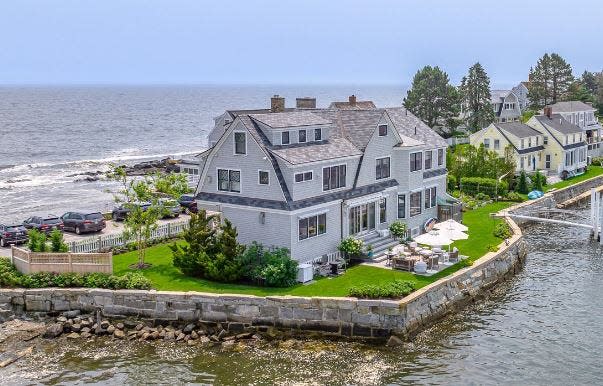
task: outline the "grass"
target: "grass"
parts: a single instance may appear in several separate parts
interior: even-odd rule
[[[554,188],[559,189],[567,187],[578,183],[583,181],[603,174],[603,167],[599,166],[592,166],[592,165],[588,167],[588,170],[584,174],[569,178],[565,180],[558,182],[554,184],[548,185],[544,188],[545,192],[550,190]]]
[[[152,264],[151,268],[143,270],[143,274],[152,281],[154,288],[158,290],[175,291],[194,291],[216,293],[233,293],[263,296],[268,295],[325,296],[341,297],[347,296],[349,288],[355,285],[387,283],[397,279],[411,281],[415,283],[416,288],[420,288],[452,273],[462,268],[461,264],[454,265],[430,277],[418,276],[408,272],[396,271],[364,265],[358,265],[351,268],[343,275],[333,278],[319,278],[313,284],[304,285],[300,284],[289,288],[271,288],[240,284],[226,284],[185,276],[172,264],[172,255],[168,245],[164,244],[148,248],[146,254],[146,262]],[[487,253],[489,245],[498,245],[502,241],[491,234],[495,225],[502,220],[492,218],[488,215],[514,204],[507,202],[491,203],[480,208],[469,211],[464,214],[464,222],[469,228],[470,239],[457,241],[453,244],[465,255],[469,257],[469,261],[473,261]],[[118,276],[130,271],[129,266],[137,262],[137,255],[135,251],[114,256],[114,271]]]

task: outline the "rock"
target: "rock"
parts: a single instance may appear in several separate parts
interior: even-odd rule
[[[90,333],[91,329],[88,327],[83,327],[80,332],[83,333]]]
[[[80,338],[80,334],[75,332],[73,332],[68,335],[67,334],[67,338],[71,339],[75,339]]]
[[[128,331],[128,336],[135,336],[139,333],[137,331]]]
[[[198,332],[192,331],[190,336],[192,340],[193,339],[194,340],[199,338],[199,335],[196,333]]]
[[[403,342],[401,339],[394,335],[391,335],[386,344],[386,346],[391,347],[399,346],[403,344]]]
[[[252,335],[252,339],[256,340],[260,340],[262,339],[261,335],[257,334],[253,334],[255,335]]]
[[[180,341],[184,339],[186,335],[183,333],[181,333],[177,335],[176,340],[176,341]]]
[[[118,323],[114,326],[119,330],[124,330],[125,326],[124,327],[124,323],[120,323],[122,322]]]
[[[160,333],[157,331],[155,331],[150,334],[150,338],[153,340],[156,340],[160,338]]]
[[[110,322],[107,320],[103,320],[102,322],[101,320],[100,326],[101,328],[106,329],[110,326]]]
[[[125,334],[123,330],[116,329],[113,334],[115,338],[119,339],[123,339],[125,338]]]
[[[225,348],[229,348],[234,346],[235,345],[235,341],[233,340],[228,340],[230,341],[225,341],[222,343],[222,347]]]
[[[67,318],[63,316],[58,316],[60,317],[57,317],[56,321],[59,323],[63,323],[67,322]]]
[[[196,327],[195,324],[191,323],[192,324],[188,324],[182,331],[184,334],[190,334],[194,329]]]
[[[227,331],[223,329],[218,333],[218,335],[217,336],[219,340],[223,338],[227,335]]]
[[[142,324],[138,324],[137,326],[136,324],[135,330],[138,331],[142,330],[144,327],[144,325]]]
[[[98,325],[99,324],[95,323],[91,326],[91,330],[97,330],[98,326]]]
[[[89,332],[87,332],[85,331],[80,334],[80,337],[86,339],[91,337],[93,335]]]
[[[252,338],[253,334],[254,333],[249,332],[247,333],[242,333],[235,336],[237,337],[235,337],[237,340],[248,339]]]
[[[210,340],[214,342],[218,342],[221,340],[217,337],[219,336],[213,335],[209,337]]]
[[[82,328],[86,327],[90,327],[92,324],[88,319],[83,319],[85,320],[82,320],[80,324],[82,327]]]
[[[165,340],[173,340],[175,339],[175,335],[174,331],[168,331],[165,336]]]
[[[161,330],[163,331],[159,332],[159,337],[160,339],[164,339],[167,333],[165,330]]]
[[[63,313],[62,315],[67,318],[74,318],[80,315],[81,313],[81,311],[79,310],[73,310],[64,312]]]
[[[110,335],[112,335],[116,330],[115,326],[111,325],[110,324],[107,328],[107,333]]]
[[[149,340],[149,338],[151,334],[147,332],[144,332],[141,337],[140,340],[142,340],[140,341]]]
[[[73,324],[80,324],[82,320],[81,318],[77,317],[72,320]]]
[[[191,339],[187,341],[187,344],[190,346],[195,345],[197,342],[194,340]]]
[[[206,344],[210,342],[210,338],[209,338],[206,336],[202,336],[199,338],[199,342],[202,344]]]
[[[231,341],[235,340],[236,337],[234,336],[226,336],[228,337],[224,337],[223,340],[223,341],[227,342],[225,341]]]
[[[94,331],[96,335],[100,335],[99,336],[107,334],[107,330],[102,328],[99,328]]]
[[[63,333],[63,324],[59,323],[54,323],[48,326],[47,326],[45,331],[43,335],[44,338],[55,338],[59,336]]]
[[[71,325],[71,331],[76,332],[80,332],[81,330],[81,325],[78,323],[73,323],[75,324]]]

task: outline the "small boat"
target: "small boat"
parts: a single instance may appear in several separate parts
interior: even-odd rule
[[[534,190],[528,193],[528,198],[531,199],[531,200],[540,198],[544,196],[544,194],[542,191]]]

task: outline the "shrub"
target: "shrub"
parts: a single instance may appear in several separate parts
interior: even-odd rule
[[[447,179],[447,187],[448,191],[452,191],[456,190],[457,186],[457,181],[456,177],[450,174],[448,174]]]
[[[498,181],[492,178],[474,177],[462,177],[461,180],[461,188],[464,193],[474,196],[480,193],[486,194],[491,197],[498,195],[506,195],[508,188],[508,183],[505,181]]]
[[[488,201],[490,200],[490,196],[484,193],[480,193],[482,192],[476,194],[475,199],[478,201]]]
[[[598,166],[603,166],[603,157],[594,157],[591,162],[591,165]]]
[[[519,202],[523,201],[523,197],[518,193],[514,192],[510,192],[506,195],[505,199],[509,201]]]
[[[50,247],[51,252],[59,253],[60,252],[66,252],[70,251],[68,245],[64,242],[63,233],[56,229],[52,231],[50,236],[51,248]]]
[[[352,237],[348,237],[345,239],[343,239],[338,247],[339,251],[348,255],[349,256],[355,256],[359,255],[362,251],[363,247],[363,241]]]
[[[28,232],[29,241],[28,239],[28,248],[33,252],[48,252],[48,247],[46,243],[47,239],[45,234],[35,229],[33,229]]]
[[[266,249],[261,243],[253,242],[239,258],[245,278],[257,283],[262,283],[267,286],[282,287],[286,287],[295,284],[296,280],[298,263],[289,257],[289,251],[285,248],[280,248]]]
[[[506,239],[512,236],[512,231],[509,225],[505,222],[499,222],[495,227],[493,231],[494,236],[502,239]]]
[[[543,191],[543,186],[546,182],[546,177],[542,175],[538,170],[537,172],[533,174],[531,178],[532,184],[532,190]]]
[[[364,298],[401,298],[413,292],[415,288],[415,284],[411,281],[395,280],[391,282],[378,284],[369,284],[353,286],[348,290],[348,295],[353,297]]]
[[[294,285],[296,282],[298,265],[297,261],[293,260],[287,256],[281,256],[272,254],[267,265],[265,265],[261,272],[265,285],[271,287],[288,287]]]
[[[526,173],[522,170],[520,174],[519,179],[517,186],[517,191],[520,193],[525,194],[529,193],[529,191]]]
[[[406,237],[407,231],[407,225],[404,223],[400,221],[395,221],[389,226],[389,230],[393,236],[394,236],[399,239]]]

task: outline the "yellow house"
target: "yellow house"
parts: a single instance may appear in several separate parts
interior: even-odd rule
[[[588,162],[587,155],[588,144],[585,142],[586,136],[581,128],[565,119],[559,114],[553,114],[551,108],[545,108],[545,114],[532,117],[526,124],[542,134],[543,138],[544,152],[544,168],[551,174],[555,174],[565,178],[584,172]]]
[[[485,148],[497,152],[502,158],[505,154],[505,150],[508,146],[512,149],[517,172],[523,170],[528,172],[544,169],[544,162],[543,151],[545,150],[544,139],[542,133],[525,124],[518,122],[497,123],[497,122],[475,133],[470,135],[470,144],[477,147],[483,144]]]

